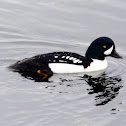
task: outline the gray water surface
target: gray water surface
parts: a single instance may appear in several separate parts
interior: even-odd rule
[[[125,50],[126,42],[125,44],[126,36],[126,2],[121,0],[93,0],[91,1],[85,0],[11,0],[0,0],[0,118],[0,126],[125,126],[126,122],[126,85],[125,87],[126,79],[126,54]],[[107,36],[113,39],[116,45],[117,50],[123,57],[123,59],[116,59],[109,57],[107,59],[109,64],[105,74],[98,77],[93,77],[76,74],[57,74],[50,78],[50,82],[38,82],[25,78],[18,73],[10,71],[7,67],[17,61],[27,57],[31,57],[35,55],[40,54],[57,51],[66,51],[75,52],[82,55],[85,55],[85,51],[93,40],[102,36]]]

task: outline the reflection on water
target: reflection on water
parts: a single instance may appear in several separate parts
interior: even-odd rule
[[[91,87],[92,88],[88,89],[88,93],[91,94],[97,93],[96,94],[95,99],[97,107],[99,105],[104,105],[111,101],[113,99],[118,95],[119,91],[122,86],[121,84],[122,80],[121,77],[117,76],[113,77],[110,77],[104,74],[102,76],[98,77],[94,77],[85,75],[84,78],[85,80]]]
[[[90,75],[83,75],[82,73],[80,74],[56,74],[55,76],[55,73],[52,77],[50,76],[44,80],[42,80],[42,75],[38,76],[40,75],[29,74],[33,76],[28,76],[28,74],[24,73],[22,74],[21,72],[21,75],[29,79],[35,80],[36,82],[40,82],[44,81],[45,82],[50,82],[52,83],[59,79],[59,81],[57,81],[60,86],[61,82],[62,84],[66,84],[66,82],[70,82],[71,84],[71,81],[74,82],[74,80],[81,80],[82,85],[84,82],[83,83],[84,79],[88,84],[90,87],[90,89],[87,89],[89,95],[90,94],[96,94],[95,98],[96,104],[96,106],[100,105],[104,105],[106,104],[115,98],[119,93],[120,88],[122,88],[122,80],[120,76],[109,77],[109,76],[104,73],[104,74],[96,76],[95,77]],[[51,80],[50,77],[54,79]],[[81,77],[82,79],[82,80],[80,79]]]
[[[50,77],[53,75],[49,75],[44,79],[43,80],[44,75],[35,73],[33,72],[19,72],[23,77],[33,80],[36,82],[48,82]]]

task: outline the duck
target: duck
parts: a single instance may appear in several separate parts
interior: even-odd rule
[[[85,54],[85,56],[72,52],[52,52],[44,54],[37,55],[30,58],[26,58],[22,60],[18,61],[10,66],[8,67],[14,70],[13,71],[21,73],[26,76],[39,76],[43,80],[53,75],[53,74],[62,73],[83,73],[94,72],[102,70],[106,70],[106,69],[108,65],[106,58],[108,56],[110,56],[116,58],[123,58],[116,51],[114,42],[111,38],[107,37],[100,37],[96,39],[95,39],[89,46]]]

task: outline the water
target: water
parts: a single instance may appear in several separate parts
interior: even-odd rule
[[[126,122],[125,118],[126,116],[126,102],[125,98],[126,92],[126,88],[125,84],[126,80],[126,63],[125,42],[126,38],[125,33],[126,25],[126,2],[121,0],[94,0],[90,1],[84,0],[45,0],[41,1],[39,0],[27,0],[23,1],[15,0],[0,0],[0,74],[0,122],[0,126],[113,126],[125,126]],[[114,40],[118,51],[123,57],[122,59],[107,58],[109,65],[106,73],[97,77],[93,77],[76,74],[68,74],[54,75],[49,82],[34,82],[34,81],[23,77],[19,74],[8,70],[6,67],[21,59],[39,54],[56,51],[69,51],[78,53],[84,55],[87,48],[93,40],[101,36],[108,36]]]

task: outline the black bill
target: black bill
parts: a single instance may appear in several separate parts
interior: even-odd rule
[[[116,51],[115,49],[111,55],[113,57],[117,58],[121,58],[123,57],[119,55]]]

